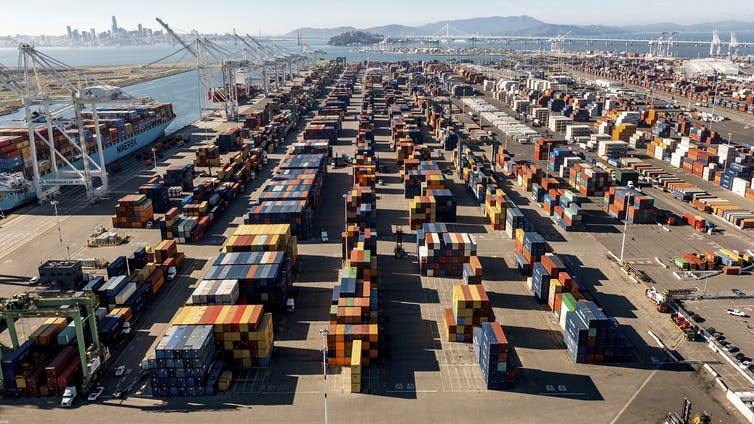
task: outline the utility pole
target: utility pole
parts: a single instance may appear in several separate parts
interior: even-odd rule
[[[620,260],[620,264],[623,265],[624,263],[624,256],[625,246],[627,231],[628,220],[626,219],[624,222],[624,226],[622,240],[621,247]]]
[[[326,348],[326,338],[329,333],[327,329],[320,329],[319,333],[322,337],[322,346],[323,368],[323,373],[324,407],[324,423],[328,424],[328,418],[327,395],[327,371]]]
[[[59,241],[62,253],[63,253],[62,260],[66,255],[66,248],[65,250],[60,223],[60,219],[57,206],[58,202],[55,198],[49,202],[53,206],[56,219],[57,228],[59,236]],[[67,255],[69,260],[71,255]]]

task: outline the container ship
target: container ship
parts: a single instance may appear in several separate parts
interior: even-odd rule
[[[171,102],[156,104],[119,106],[97,108],[98,121],[102,142],[105,166],[128,155],[162,137],[166,128],[175,118]],[[5,211],[13,209],[36,199],[36,192],[32,189],[33,169],[28,129],[24,128],[0,128],[0,210]],[[49,135],[46,124],[41,124],[35,128],[35,138],[40,175],[43,179],[50,175],[52,153],[41,137],[51,139],[59,152],[74,166],[81,166],[81,155],[70,143],[66,135],[74,140],[78,140],[78,128],[70,123],[65,128],[65,135],[60,129],[53,129]],[[94,160],[98,162],[98,157],[94,154],[96,147],[95,137],[96,131],[94,124],[92,111],[83,111],[81,115],[88,152]],[[57,163],[59,169],[66,165],[59,157]]]

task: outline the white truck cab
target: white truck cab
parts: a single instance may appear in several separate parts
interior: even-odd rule
[[[77,395],[77,390],[75,386],[69,386],[65,388],[65,390],[61,402],[61,407],[72,407],[73,402]]]

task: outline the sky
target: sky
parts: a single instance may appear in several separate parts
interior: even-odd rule
[[[182,33],[195,29],[203,33],[226,33],[235,28],[240,33],[279,35],[304,26],[323,28],[342,26],[354,26],[360,28],[390,24],[417,25],[443,20],[488,16],[517,16],[525,14],[548,23],[585,25],[589,24],[622,25],[668,22],[687,24],[733,20],[754,22],[754,3],[750,0],[675,0],[636,0],[621,2],[598,0],[479,0],[464,2],[456,0],[414,1],[379,0],[371,1],[309,0],[260,1],[254,0],[112,0],[104,1],[58,0],[34,0],[32,9],[26,1],[2,0],[3,18],[0,34],[7,35],[23,34],[28,35],[46,34],[63,35],[68,24],[74,29],[87,30],[94,27],[98,32],[109,29],[112,15],[117,17],[119,27],[135,30],[138,22],[149,28],[158,29],[160,25],[153,19],[157,16]]]

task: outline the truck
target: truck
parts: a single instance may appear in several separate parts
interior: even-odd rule
[[[668,312],[668,308],[667,297],[659,292],[653,287],[645,290],[645,296],[656,305],[657,311],[663,313]]]
[[[700,216],[695,216],[688,213],[682,215],[682,221],[692,226],[696,230],[700,232],[704,232],[711,233],[716,231],[716,227],[714,223]]]
[[[75,386],[69,386],[65,388],[64,393],[61,400],[61,407],[71,407],[77,395],[77,390]]]

